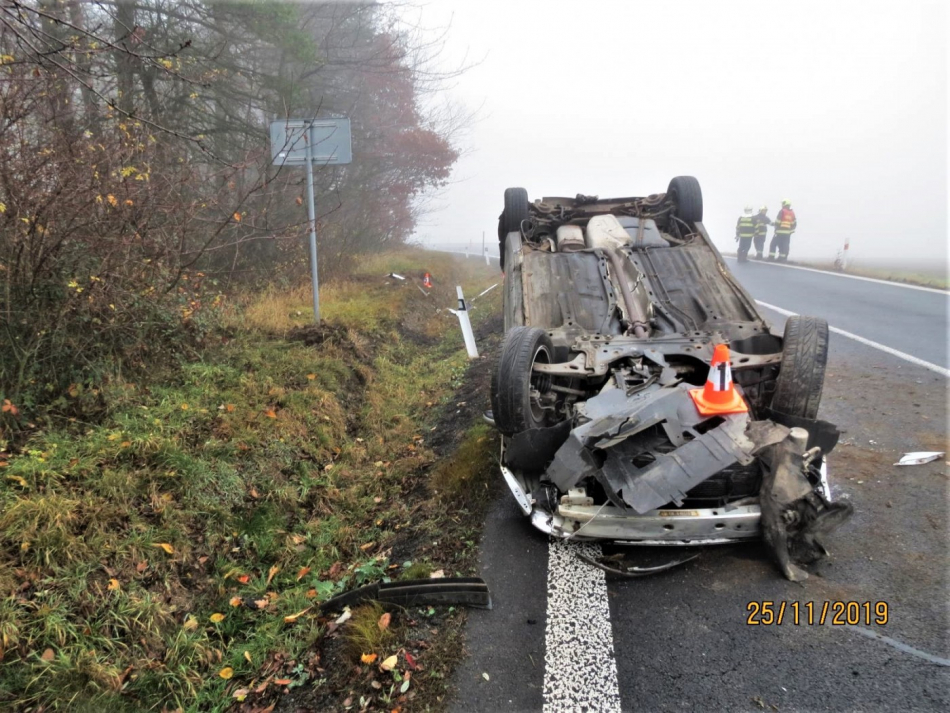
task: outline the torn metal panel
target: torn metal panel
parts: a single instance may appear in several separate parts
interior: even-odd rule
[[[760,496],[763,536],[784,575],[791,581],[801,581],[809,576],[800,565],[812,563],[828,554],[819,537],[837,528],[854,513],[850,503],[829,503],[807,479],[804,458],[809,436],[808,432],[801,428],[792,428],[787,439],[764,450],[762,457],[765,468]]]
[[[745,413],[725,416],[723,424],[686,443],[671,453],[658,455],[651,465],[640,469],[632,463],[631,456],[641,452],[636,444],[634,454],[625,448],[623,444],[611,450],[606,458],[603,468],[612,482],[623,479],[622,498],[635,512],[642,514],[671,502],[681,505],[690,489],[737,461],[744,464],[751,463],[755,445],[744,433],[749,418]]]

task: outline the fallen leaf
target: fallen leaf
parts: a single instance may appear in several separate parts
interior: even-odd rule
[[[233,667],[224,667],[219,671],[218,675],[223,679],[227,680],[232,678],[234,674]]]
[[[316,374],[310,373],[312,374],[307,374],[307,376],[306,378],[311,381],[316,379]]]
[[[392,655],[386,659],[380,664],[379,668],[383,671],[390,671],[394,669],[397,664],[398,660],[397,655]]]
[[[313,607],[308,607],[303,610],[292,615],[286,616],[284,618],[284,623],[291,623],[295,622],[298,618],[309,611]]]
[[[410,652],[405,652],[405,657],[407,664],[413,670],[417,669],[417,664],[414,658]]]
[[[250,663],[254,663],[252,661],[251,653],[250,655],[249,651],[245,650],[243,654],[244,658]]]
[[[12,475],[8,475],[7,479],[17,483],[19,485],[25,488],[29,486],[26,480],[20,476]],[[8,464],[4,461],[1,465],[5,466]]]
[[[378,656],[376,653],[372,653],[368,654],[362,654],[361,661],[366,664],[370,664],[374,663]]]
[[[118,580],[112,577],[109,582],[107,589],[113,591],[120,590],[121,586]]]
[[[410,681],[409,679],[405,679],[399,689],[400,693],[403,694],[407,692],[410,686]]]
[[[375,497],[374,498],[374,503],[378,504],[382,502],[382,498],[378,496],[377,496]]]
[[[241,214],[239,212],[235,212],[232,216],[236,223],[237,222],[241,222],[242,218]]]
[[[165,551],[168,555],[174,554],[174,548],[171,544],[167,543],[154,543],[153,547],[159,548]]]
[[[310,573],[311,569],[308,565],[303,567],[301,567],[297,574],[296,580],[298,581]]]
[[[274,679],[273,682],[274,683],[278,685],[288,685],[292,683],[292,679],[288,678],[277,678],[279,679]]]
[[[136,571],[141,574],[148,568],[148,561],[142,561],[136,564]]]
[[[51,662],[55,658],[55,654],[52,648],[47,648],[40,657],[43,661],[47,662]]]
[[[366,551],[375,545],[375,542],[370,542],[364,544],[360,546],[361,551]]]
[[[187,631],[193,631],[198,627],[198,622],[196,618],[190,615],[183,621],[183,628]]]
[[[243,574],[236,577],[236,581],[242,584],[247,584],[250,578],[248,574]]]
[[[385,630],[389,627],[391,620],[391,615],[388,611],[379,618],[378,625],[380,630]]]
[[[430,578],[434,579],[438,579],[446,577],[445,576],[444,570],[440,569],[435,571],[430,574]]]
[[[225,405],[225,410],[230,413],[235,411],[235,405],[230,403]]]
[[[267,417],[272,419],[276,419],[277,417],[276,413],[274,409],[269,409],[264,412]]]
[[[274,577],[280,570],[279,566],[275,565],[270,567],[268,577],[266,582],[266,586],[270,584]]]
[[[211,622],[216,623],[220,623],[226,618],[225,614],[219,613],[213,613],[209,618]]]
[[[312,589],[308,589],[305,595],[308,598],[314,598],[317,596],[317,592],[315,588],[310,588]]]
[[[374,679],[374,680],[370,682],[371,687],[377,690],[381,689],[382,688],[382,684],[381,683]]]
[[[254,600],[254,604],[257,609],[264,609],[270,604],[270,600],[266,598]]]
[[[252,486],[249,490],[249,492],[250,496],[254,499],[258,499],[260,497],[258,492],[255,487]]]
[[[249,689],[245,688],[238,688],[232,693],[232,697],[239,701],[239,702],[243,702],[250,693]]]
[[[334,623],[339,626],[349,620],[352,614],[349,608],[346,608],[342,614],[336,619]]]
[[[229,599],[229,603],[231,607],[240,607],[243,602],[243,598],[236,596]]]
[[[133,444],[129,441],[123,441],[120,445],[121,447],[126,448],[130,447]]]
[[[490,679],[489,675],[487,672],[483,672],[481,676],[485,679],[483,680],[489,681]]]

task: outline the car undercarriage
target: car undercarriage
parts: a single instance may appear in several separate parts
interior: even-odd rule
[[[505,338],[492,381],[492,420],[502,435],[501,471],[519,505],[537,528],[556,537],[655,545],[715,544],[764,538],[789,580],[808,576],[802,567],[827,554],[820,538],[850,516],[850,504],[830,502],[826,457],[839,438],[836,427],[817,418],[827,357],[828,329],[823,319],[797,316],[788,320],[783,337],[773,334],[749,295],[732,276],[702,225],[702,196],[697,180],[689,176],[674,178],[666,192],[641,198],[545,198],[529,203],[525,189],[508,189],[498,225],[505,282]],[[703,408],[702,390],[732,395],[731,408]]]

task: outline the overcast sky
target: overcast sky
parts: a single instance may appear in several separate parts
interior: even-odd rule
[[[767,205],[773,219],[783,197],[791,200],[800,224],[792,242],[791,258],[831,258],[849,236],[854,258],[947,262],[947,69],[948,17],[944,2],[675,2],[436,0],[422,10],[423,23],[432,26],[451,20],[445,59],[484,59],[456,82],[451,97],[470,108],[482,107],[481,116],[464,141],[469,152],[457,165],[452,184],[417,230],[417,239],[429,244],[480,242],[483,229],[492,241],[505,187],[524,186],[532,198],[561,195],[638,196],[665,191],[671,177],[688,173],[700,179],[705,201],[705,224],[720,249],[734,250],[735,221],[745,205]]]

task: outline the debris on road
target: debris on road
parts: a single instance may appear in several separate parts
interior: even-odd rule
[[[622,569],[609,566],[602,561],[598,561],[580,552],[576,556],[589,565],[596,567],[608,573],[628,578],[636,578],[648,576],[669,570],[698,558],[698,553],[686,558],[672,561],[664,564],[651,567],[629,567]]]
[[[925,464],[942,458],[946,452],[911,452],[903,455],[898,462],[893,465],[898,466],[905,466]]]

